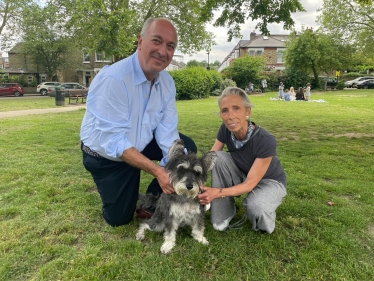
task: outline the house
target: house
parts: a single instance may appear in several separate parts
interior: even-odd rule
[[[9,58],[7,57],[3,57],[3,55],[0,51],[0,70],[3,69],[8,68],[9,66]]]
[[[52,78],[52,81],[67,82],[77,82],[88,87],[92,80],[103,67],[112,63],[113,59],[107,56],[102,52],[89,53],[78,50],[76,52],[72,52],[69,56],[69,63],[59,68],[55,77]],[[33,63],[31,57],[22,51],[22,43],[18,43],[8,52],[9,58],[9,68],[4,70],[6,76],[18,76],[22,74],[26,75],[30,85],[34,78],[39,83],[47,81],[47,75],[40,70],[38,66]],[[166,70],[168,71],[182,68],[184,66],[183,62],[183,57],[176,54],[171,63]]]
[[[283,60],[283,53],[285,50],[285,41],[288,39],[289,35],[271,35],[267,36],[263,35],[259,35],[254,32],[250,32],[250,40],[240,40],[230,53],[226,57],[218,68],[218,71],[221,71],[230,65],[233,60],[237,58],[243,57],[247,54],[250,56],[264,56],[266,59],[266,64],[267,70],[275,70],[280,71],[285,68]]]

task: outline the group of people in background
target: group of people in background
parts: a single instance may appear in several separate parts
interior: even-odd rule
[[[285,88],[283,82],[280,82],[280,84],[278,88],[278,100],[291,101],[296,100],[300,100],[309,101],[310,99],[311,91],[311,87],[310,83],[307,83],[305,88],[301,87],[300,86],[296,92],[295,93],[294,87],[290,87],[290,89]]]

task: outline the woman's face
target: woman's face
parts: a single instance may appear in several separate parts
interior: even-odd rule
[[[246,116],[251,116],[251,109],[247,110],[244,106],[242,102],[242,98],[237,95],[228,95],[221,99],[220,106],[219,104],[220,110],[220,115],[227,129],[234,133],[238,140],[239,140],[245,137],[247,132],[248,126],[248,121],[246,120]]]

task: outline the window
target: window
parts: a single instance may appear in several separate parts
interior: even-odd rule
[[[261,56],[262,54],[262,50],[250,50],[248,51],[249,55],[250,56],[254,57],[255,56]]]
[[[283,61],[283,52],[285,51],[278,50],[277,53],[277,63],[282,63]]]
[[[96,62],[101,61],[110,61],[110,59],[105,57],[105,53],[103,52],[98,52],[94,55],[96,55],[96,59],[95,60]]]
[[[83,56],[83,63],[89,63],[90,61],[90,57],[89,53],[84,53]]]

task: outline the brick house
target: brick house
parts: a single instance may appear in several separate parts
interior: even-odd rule
[[[230,53],[226,57],[218,68],[218,71],[221,71],[225,68],[229,66],[234,59],[238,58],[243,57],[247,54],[250,56],[264,56],[266,59],[266,66],[267,70],[275,70],[280,71],[285,68],[283,60],[283,53],[285,49],[285,41],[288,39],[289,35],[271,35],[267,36],[263,35],[258,35],[254,32],[250,32],[250,40],[240,40]]]
[[[59,68],[56,76],[52,78],[52,81],[67,82],[77,82],[88,87],[91,81],[104,66],[112,63],[112,57],[106,57],[104,53],[100,52],[90,53],[77,50],[76,52],[72,52],[69,56],[69,63],[66,65]],[[38,70],[38,66],[33,63],[30,56],[22,51],[22,43],[18,43],[8,52],[9,58],[9,68],[4,70],[5,74],[9,76],[18,76],[22,74],[28,76],[28,81],[32,81],[32,79],[36,79],[38,84],[39,83],[47,81],[47,75]],[[166,70],[173,70],[183,68],[183,63],[179,62],[180,59],[177,54],[176,56]]]

